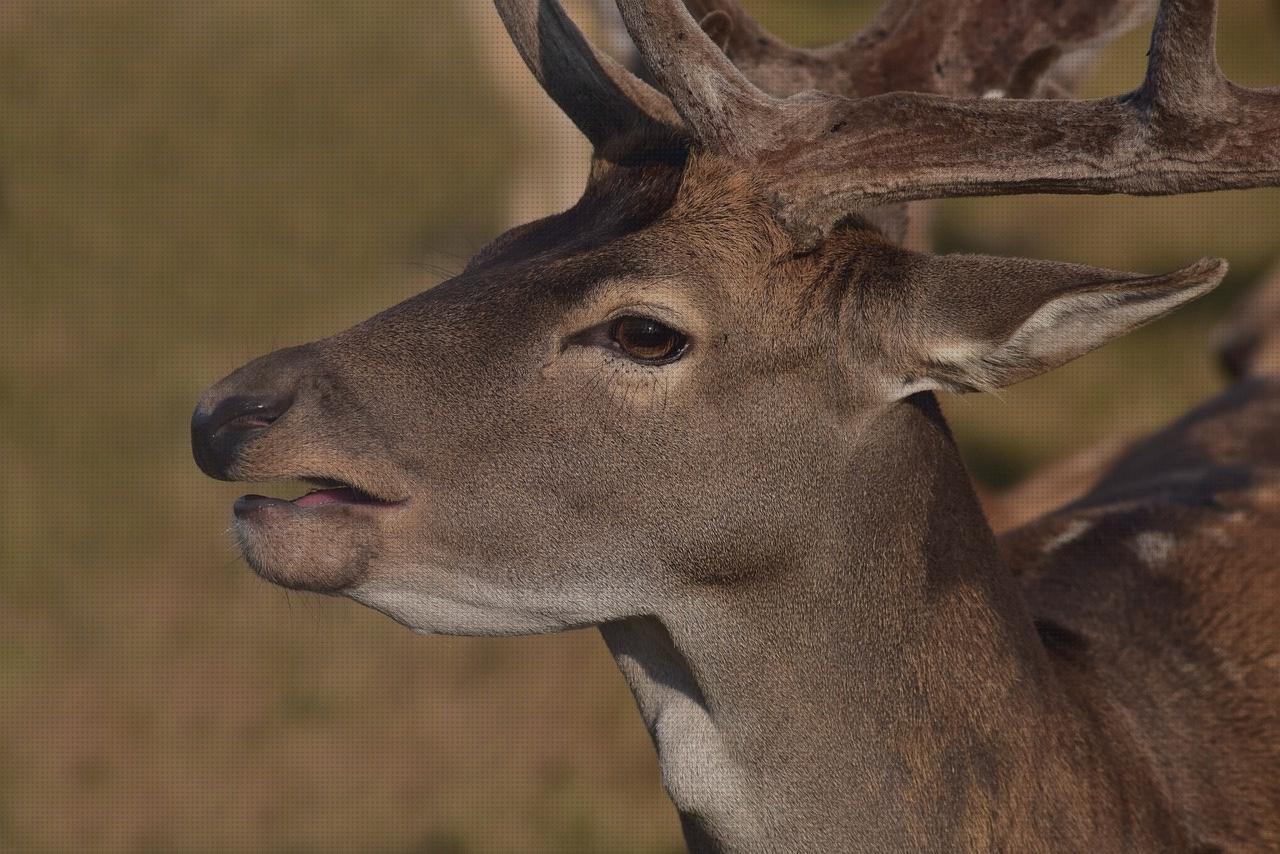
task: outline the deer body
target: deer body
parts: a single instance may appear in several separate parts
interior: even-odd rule
[[[193,452],[207,474],[232,480],[312,479],[321,489],[291,502],[248,495],[236,503],[235,533],[249,563],[265,578],[288,587],[345,595],[422,632],[512,635],[599,624],[654,738],[665,782],[694,850],[1266,850],[1280,844],[1280,742],[1275,540],[1280,393],[1270,379],[1252,379],[1167,432],[1126,452],[1087,496],[998,543],[981,510],[932,392],[997,389],[1048,370],[1211,290],[1226,271],[1212,259],[1157,277],[1040,261],[910,252],[895,244],[903,220],[876,208],[921,198],[1034,190],[1170,192],[1266,184],[1280,174],[1280,152],[1265,134],[1280,93],[1242,90],[1223,80],[1212,59],[1212,1],[1165,0],[1157,24],[1147,82],[1136,94],[1097,102],[1006,101],[903,93],[871,98],[786,90],[797,78],[750,52],[735,67],[676,0],[619,0],[620,12],[664,95],[589,48],[554,0],[496,0],[499,12],[535,76],[596,147],[585,196],[568,212],[510,231],[479,254],[460,276],[335,336],[258,359],[208,389],[192,417]],[[1010,13],[1005,54],[972,56],[974,86],[1001,75],[1034,92],[1054,55],[1092,47],[1135,3],[1053,4],[1079,31],[1045,28],[1035,0]],[[881,71],[936,8],[893,2],[868,36],[843,47]],[[701,0],[704,28],[735,55],[735,31],[785,57],[729,0]],[[956,59],[946,44],[916,57],[945,71]],[[800,170],[826,156],[816,186]],[[1197,146],[1216,139],[1222,163]],[[963,152],[970,131],[985,147]]]
[[[609,624],[602,630],[644,709],[674,691],[712,737],[697,734],[699,744],[716,744],[716,755],[668,753],[665,742],[689,735],[683,726],[668,735],[647,713],[666,779],[697,780],[694,792],[667,784],[695,838],[734,841],[744,817],[764,824],[747,828],[748,837],[802,850],[1107,850],[1124,851],[1263,850],[1276,838],[1276,805],[1280,803],[1280,682],[1275,634],[1277,563],[1260,544],[1280,538],[1280,458],[1273,427],[1280,416],[1280,386],[1237,388],[1201,415],[1133,451],[1161,456],[1199,431],[1242,437],[1226,457],[1213,448],[1185,468],[1145,469],[1178,485],[1172,497],[1158,482],[1125,498],[1062,514],[1010,538],[1022,576],[1010,573],[980,515],[951,438],[927,398],[904,412],[894,444],[850,457],[878,461],[872,472],[852,462],[830,498],[841,511],[812,541],[821,544],[776,565],[756,594],[709,607],[700,595],[653,622]],[[1249,484],[1216,482],[1217,473],[1233,464],[1250,473]],[[1269,831],[1241,819],[1244,815],[1270,816]],[[1061,532],[1078,530],[1086,517],[1090,528],[1068,544]],[[1224,561],[1222,538],[1228,536],[1238,554]],[[876,531],[874,557],[868,560],[867,531]]]

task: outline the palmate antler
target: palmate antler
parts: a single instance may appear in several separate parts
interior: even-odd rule
[[[702,27],[754,85],[771,95],[781,98],[811,89],[856,98],[895,92],[917,92],[966,97],[1071,97],[1078,78],[1105,44],[1131,29],[1154,5],[1156,0],[890,0],[867,26],[847,40],[817,49],[798,48],[781,41],[755,22],[736,0],[684,0]],[[863,214],[890,239],[899,243],[907,236],[907,210],[904,204],[889,204]]]
[[[764,65],[737,67],[699,26],[681,0],[617,0],[622,16],[655,78],[666,92],[693,144],[703,153],[748,162],[776,199],[779,218],[801,242],[812,242],[849,215],[886,203],[950,197],[1036,193],[1160,195],[1280,184],[1280,91],[1244,89],[1225,79],[1214,53],[1215,0],[1161,0],[1144,83],[1131,94],[1091,101],[980,99],[903,91],[853,99],[828,92],[806,91],[783,98],[766,93],[748,77]],[[653,89],[590,49],[553,0],[497,0],[499,11],[529,64],[552,96],[595,142],[648,125],[669,130],[679,125]],[[762,31],[726,0],[706,0],[712,12],[734,19],[727,36],[723,21],[707,24],[734,51],[734,31],[760,41]],[[929,3],[897,0],[878,18],[904,28]],[[1101,17],[1094,22],[1099,34],[1115,26]],[[1117,15],[1132,11],[1132,3],[1108,7]]]
[[[1062,71],[1046,76],[1051,68],[1063,69],[1061,60],[1096,50],[1131,28],[1155,3],[1149,0],[889,0],[869,24],[847,40],[818,49],[794,48],[766,31],[748,15],[737,0],[686,0],[686,5],[702,27],[756,86],[779,98],[809,89],[854,97],[864,97],[898,90],[965,97],[995,92],[1020,99],[1039,95],[1068,96],[1071,82]]]

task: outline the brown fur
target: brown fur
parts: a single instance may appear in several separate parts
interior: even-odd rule
[[[640,117],[582,119],[598,145],[590,186],[575,209],[513,231],[482,251],[462,275],[329,339],[261,358],[211,387],[197,407],[192,433],[201,466],[230,479],[330,478],[383,500],[302,511],[279,503],[236,522],[247,559],[261,575],[291,587],[344,594],[423,632],[528,633],[599,624],[654,736],[666,783],[695,850],[1036,851],[1270,850],[1280,843],[1274,548],[1279,484],[1273,436],[1280,405],[1275,385],[1255,380],[1122,457],[1087,497],[1008,540],[1020,576],[1004,560],[929,389],[1001,386],[1052,368],[1211,289],[1225,270],[1213,261],[1154,278],[1065,264],[907,252],[858,215],[845,215],[815,243],[789,232],[759,165],[698,144],[653,118],[652,92]],[[657,367],[630,359],[606,340],[610,319],[638,313],[681,330],[691,342],[683,358]],[[553,90],[560,74],[538,63],[557,54],[590,69],[561,16],[552,31],[567,40],[531,64]],[[594,85],[614,116],[626,111],[612,82],[589,73],[565,100],[592,102]],[[532,7],[500,0],[517,37],[537,36]]]
[[[1280,547],[1280,385],[1265,379],[1239,384],[1168,429],[1126,450],[1094,488],[1069,506],[1005,537],[1006,554],[1024,572],[1028,601],[1045,624],[1062,673],[1080,691],[1111,698],[1125,710],[1122,725],[1150,747],[1148,759],[1195,836],[1231,850],[1274,850],[1280,841],[1275,821],[1280,798],[1280,637],[1276,631],[1280,602],[1276,556]]]

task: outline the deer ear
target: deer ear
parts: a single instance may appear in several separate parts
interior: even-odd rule
[[[909,311],[912,334],[907,336],[901,396],[928,389],[970,391],[1002,388],[1051,370],[1163,315],[1215,288],[1224,277],[1228,266],[1222,259],[1206,259],[1166,275],[1144,276],[1063,263],[966,255],[920,256],[910,271],[910,292],[916,296]]]

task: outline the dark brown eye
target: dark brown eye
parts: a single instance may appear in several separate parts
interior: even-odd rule
[[[659,322],[644,317],[623,317],[613,322],[610,328],[610,339],[626,355],[638,361],[653,364],[670,362],[679,357],[687,346],[687,336]]]

